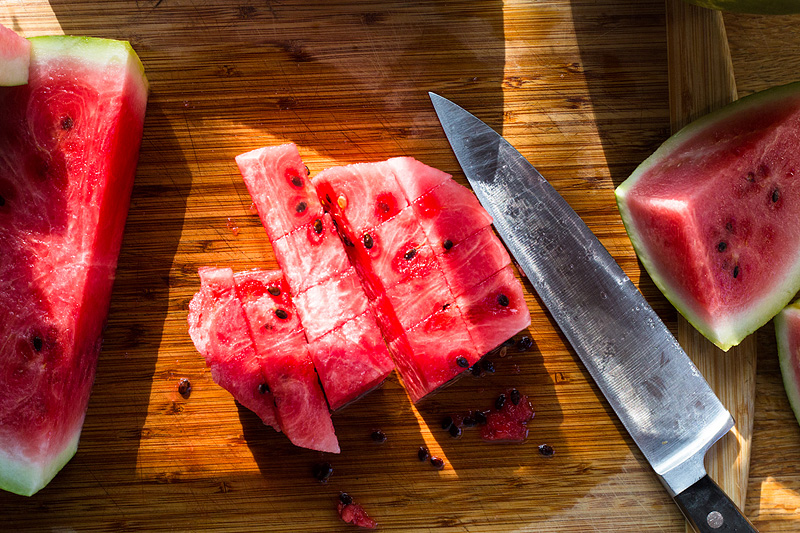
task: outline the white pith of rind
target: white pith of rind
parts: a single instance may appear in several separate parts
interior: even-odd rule
[[[723,323],[711,324],[693,312],[685,299],[679,297],[667,284],[660,268],[653,260],[642,241],[637,237],[640,233],[628,208],[626,194],[648,170],[670,157],[675,150],[686,142],[712,128],[720,121],[760,106],[765,103],[791,96],[800,95],[800,81],[762,91],[742,98],[689,124],[668,139],[650,156],[637,167],[634,171],[614,192],[623,223],[637,255],[656,286],[689,323],[710,341],[725,351],[738,344],[750,334],[765,324],[784,308],[800,288],[800,247],[783,283],[777,284],[754,305],[742,312],[731,316]]]
[[[800,299],[786,308],[775,317],[774,323],[777,342],[779,361],[784,387],[790,404],[798,423],[800,423],[800,376],[795,374],[792,362],[796,358],[800,357],[800,353],[792,353],[790,349],[790,330],[787,319],[792,315],[800,315]]]
[[[67,58],[102,68],[115,63],[121,65],[125,72],[124,83],[126,91],[131,89],[132,104],[138,107],[133,111],[143,116],[149,88],[142,63],[128,42],[86,37],[60,36],[41,36],[29,38],[31,45],[31,65],[41,65],[53,61]],[[72,434],[61,450],[54,455],[29,457],[19,452],[0,449],[0,488],[26,497],[34,494],[46,486],[73,456],[76,452],[84,418],[84,413]]]

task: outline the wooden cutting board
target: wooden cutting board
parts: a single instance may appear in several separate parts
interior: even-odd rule
[[[593,0],[430,2],[385,1],[219,0],[60,1],[1,1],[0,22],[27,36],[62,33],[130,40],[145,64],[151,87],[144,138],[105,339],[79,452],[49,486],[31,499],[0,493],[3,531],[349,531],[334,511],[339,490],[352,494],[387,531],[684,531],[683,519],[526,283],[534,348],[491,357],[497,371],[481,378],[467,377],[413,408],[394,376],[378,391],[333,416],[343,452],[335,457],[293,447],[215,385],[186,332],[187,303],[198,287],[197,268],[204,265],[274,268],[278,267],[232,158],[266,144],[295,141],[313,174],[331,165],[409,155],[464,179],[426,97],[429,89],[455,100],[498,129],[547,176],[590,226],[668,324],[677,332],[677,315],[641,270],[619,219],[612,190],[670,134],[665,8],[663,0],[598,1]],[[762,531],[795,531],[800,485],[800,434],[782,390],[770,325],[760,330],[752,459],[746,512]],[[793,79],[800,66],[798,17],[725,16],[740,95]],[[489,407],[498,393],[510,385],[531,396],[536,412],[526,444],[502,445],[481,442],[473,430],[456,441],[439,429],[440,419],[450,411]],[[440,472],[415,458],[421,444],[447,461]],[[329,460],[335,471],[326,485],[311,478],[312,464]],[[194,387],[188,400],[177,394],[178,381],[185,376]],[[374,429],[384,430],[389,440],[378,445],[369,438]],[[546,458],[537,449],[543,442],[552,446],[556,456]]]

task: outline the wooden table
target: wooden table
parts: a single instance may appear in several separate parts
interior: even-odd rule
[[[453,99],[498,129],[547,176],[594,231],[668,324],[674,327],[676,314],[639,266],[617,212],[612,190],[669,135],[664,1],[403,1],[207,0],[71,1],[1,0],[0,21],[27,36],[62,33],[130,40],[144,62],[151,86],[143,143],[103,351],[78,453],[50,485],[31,499],[0,493],[1,530],[86,531],[96,530],[349,531],[334,511],[339,490],[350,492],[387,531],[684,531],[683,519],[527,284],[535,345],[530,351],[492,357],[498,372],[482,378],[467,377],[414,409],[394,377],[363,400],[333,415],[343,452],[337,457],[295,448],[216,387],[186,332],[187,303],[198,287],[197,268],[204,265],[276,268],[276,262],[232,158],[238,154],[270,143],[296,142],[313,174],[329,166],[407,154],[463,178],[426,97],[429,89]],[[800,430],[785,398],[777,362],[772,324],[758,331],[759,352],[752,460],[746,512],[762,532],[800,530]],[[725,15],[739,95],[794,80],[800,70],[800,17]],[[530,395],[537,412],[525,445],[484,444],[473,430],[456,441],[439,429],[440,417],[453,410],[488,407],[500,390],[511,385]],[[438,472],[415,458],[422,443],[446,459],[447,467]],[[311,466],[322,459],[332,462],[335,471],[327,485],[312,479]],[[186,400],[176,391],[180,378],[190,378],[193,392]],[[370,433],[380,427],[389,437],[383,445],[371,442]],[[555,457],[544,458],[537,449],[544,442],[554,447]]]

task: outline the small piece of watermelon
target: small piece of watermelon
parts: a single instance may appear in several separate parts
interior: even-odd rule
[[[12,30],[0,24],[0,86],[15,86],[24,85],[28,83],[31,52],[31,42],[22,37]]]
[[[800,299],[785,308],[774,319],[781,373],[785,390],[796,419],[800,422]]]
[[[800,142],[800,82],[749,95],[686,126],[669,139],[616,189],[618,206],[634,248],[653,281],[684,317],[712,342],[726,351],[777,314],[800,289],[800,251],[793,245],[800,242],[800,158],[796,149]]]
[[[294,296],[294,302],[309,341],[313,341],[366,311],[368,302],[354,269],[350,267],[347,271]]]
[[[108,309],[142,134],[148,87],[141,63],[128,43],[94,38],[56,36],[32,38],[28,85],[0,88],[0,257],[0,394],[0,488],[28,496],[43,488],[75,453],[87,406]]]
[[[486,413],[486,423],[480,429],[481,439],[489,441],[523,442],[527,437],[528,433],[527,422],[533,418],[534,411],[527,396],[521,394],[515,389],[509,389],[500,398],[504,400],[499,409],[496,408]]]
[[[503,245],[495,235],[491,227],[486,227],[448,250],[443,250],[438,257],[442,270],[454,296],[459,296],[487,279],[511,263],[511,258]]]

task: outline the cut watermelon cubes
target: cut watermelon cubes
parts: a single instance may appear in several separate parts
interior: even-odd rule
[[[0,87],[0,313],[0,488],[24,495],[34,494],[49,482],[76,451],[91,390],[116,269],[142,135],[148,87],[140,60],[127,42],[79,37],[54,36],[31,38],[30,68],[25,70],[27,85]],[[0,77],[12,76],[0,59]]]

